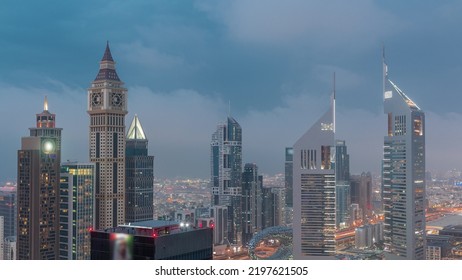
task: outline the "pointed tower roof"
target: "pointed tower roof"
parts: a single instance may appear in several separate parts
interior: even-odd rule
[[[138,118],[136,114],[135,114],[134,118],[129,128],[127,135],[127,140],[147,140],[146,135],[145,137],[144,131]]]
[[[103,57],[101,61],[110,61],[114,62],[110,49],[109,45],[109,41],[107,41],[107,43],[105,51]]]
[[[115,63],[112,56],[109,45],[108,41],[106,47],[104,54],[100,63],[100,69],[95,80],[96,81],[107,80],[120,82],[120,80],[115,69]]]
[[[388,101],[393,99],[395,96],[399,96],[404,102],[409,109],[413,111],[419,111],[421,110],[419,106],[413,101],[393,82],[389,79],[388,66],[385,60],[385,50],[384,47],[382,51],[383,69],[383,87],[384,101]]]

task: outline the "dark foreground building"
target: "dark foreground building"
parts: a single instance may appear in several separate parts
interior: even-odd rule
[[[181,226],[177,222],[152,220],[150,221],[138,222],[120,226],[105,230],[91,231],[91,259],[96,260],[201,260],[211,260],[213,257],[213,228],[199,228],[201,229],[179,227]]]

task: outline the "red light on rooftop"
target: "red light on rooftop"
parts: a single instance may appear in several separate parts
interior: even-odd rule
[[[153,238],[156,238],[157,236],[156,232],[155,234],[154,232],[152,235]]]
[[[90,232],[94,231],[93,230],[93,227],[89,227],[88,230]]]

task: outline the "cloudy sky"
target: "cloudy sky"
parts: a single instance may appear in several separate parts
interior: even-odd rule
[[[461,145],[462,63],[462,1],[376,1],[306,0],[160,1],[147,0],[131,1],[28,1],[27,5],[10,0],[0,2],[0,125],[2,133],[0,140],[0,181],[16,178],[16,155],[22,136],[28,135],[28,128],[34,126],[34,115],[41,111],[44,96],[48,95],[51,111],[57,114],[57,126],[64,128],[62,160],[88,161],[88,116],[86,112],[86,90],[96,75],[105,44],[109,39],[119,75],[129,90],[127,123],[137,112],[150,142],[150,153],[155,155],[155,172],[158,177],[209,177],[209,140],[218,123],[225,120],[231,101],[231,113],[243,127],[244,162],[257,162],[262,172],[270,174],[283,172],[284,147],[292,145],[328,107],[333,72],[337,72],[337,138],[346,140],[349,149],[352,172],[379,171],[385,123],[382,106],[381,84],[381,45],[385,43],[390,76],[427,114],[427,166],[429,170],[442,171],[452,168],[462,169]]]

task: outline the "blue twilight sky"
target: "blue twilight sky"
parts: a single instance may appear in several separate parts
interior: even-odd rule
[[[88,117],[86,113],[86,89],[95,77],[105,44],[109,39],[119,75],[129,90],[127,124],[137,112],[150,142],[150,153],[155,155],[155,172],[158,177],[188,176],[209,177],[209,140],[218,123],[226,119],[229,100],[232,104],[231,112],[243,128],[244,162],[257,162],[262,173],[283,173],[284,147],[291,146],[328,107],[333,72],[337,72],[337,126],[338,138],[347,140],[352,172],[379,171],[385,122],[382,110],[381,79],[381,45],[385,42],[390,76],[427,114],[427,168],[435,172],[462,167],[460,152],[462,140],[461,122],[462,40],[462,1],[407,1],[277,0],[189,1],[172,0],[106,1],[21,1],[5,0],[0,2],[0,94],[1,98],[0,181],[16,178],[16,152],[20,147],[20,137],[28,135],[28,128],[34,125],[34,115],[42,110],[43,96],[48,95],[51,112],[57,114],[58,126],[64,128],[62,160],[88,161]]]

